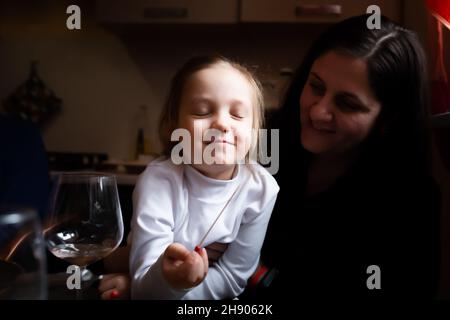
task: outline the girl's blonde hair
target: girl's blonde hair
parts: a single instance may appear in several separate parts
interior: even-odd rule
[[[209,68],[218,65],[223,65],[228,66],[240,72],[248,81],[253,92],[253,111],[252,136],[249,154],[253,154],[257,155],[258,141],[258,130],[264,126],[264,104],[261,84],[250,70],[243,65],[225,58],[219,55],[213,55],[211,56],[200,56],[192,58],[185,63],[177,72],[171,82],[170,90],[159,120],[159,136],[163,149],[162,151],[163,155],[170,157],[171,151],[173,147],[177,142],[172,142],[170,138],[173,131],[177,128],[181,99],[184,87],[186,82],[191,75],[201,70]]]

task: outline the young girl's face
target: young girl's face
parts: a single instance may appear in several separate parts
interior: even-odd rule
[[[194,151],[201,155],[210,154],[211,149],[215,165],[207,165],[202,156],[202,164],[194,164],[199,170],[205,172],[225,166],[233,167],[236,162],[244,159],[250,147],[253,118],[253,108],[254,102],[253,93],[250,83],[239,71],[228,65],[218,64],[196,72],[187,79],[181,97],[178,127],[187,129],[191,136],[191,159],[194,159]],[[215,137],[204,138],[208,130],[215,133]]]
[[[317,59],[314,63],[300,98],[301,129],[301,142],[305,149],[315,154],[322,155],[344,155],[357,149],[365,140],[374,126],[382,107],[372,92],[368,79],[367,64],[362,60],[330,51]]]

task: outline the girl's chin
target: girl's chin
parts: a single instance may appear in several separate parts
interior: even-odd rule
[[[235,165],[237,162],[238,161],[234,158],[220,157],[220,156],[218,157],[212,157],[209,159],[204,159],[204,162],[202,162],[206,165],[210,165],[214,166],[221,165],[227,166],[231,165]]]
[[[209,164],[220,164],[227,165],[236,164],[237,162],[236,154],[234,150],[230,149],[222,151],[218,151],[214,150],[210,153],[204,152],[203,157],[204,163]]]

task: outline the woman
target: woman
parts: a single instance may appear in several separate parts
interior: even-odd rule
[[[428,142],[429,132],[427,125],[428,96],[425,57],[416,35],[383,17],[380,29],[369,30],[366,26],[368,14],[345,20],[331,27],[313,45],[295,74],[279,114],[274,120],[272,128],[280,128],[280,168],[277,179],[281,189],[265,242],[262,259],[265,264],[280,272],[269,288],[257,293],[277,297],[284,297],[283,292],[295,290],[295,297],[335,299],[353,297],[403,298],[408,297],[436,297],[439,267],[439,193],[430,175]]]

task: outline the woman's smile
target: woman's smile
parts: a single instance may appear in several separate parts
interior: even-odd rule
[[[310,121],[310,126],[317,131],[319,131],[322,133],[327,133],[332,134],[336,133],[336,130],[332,129],[331,127],[323,124],[315,123],[314,123]]]

